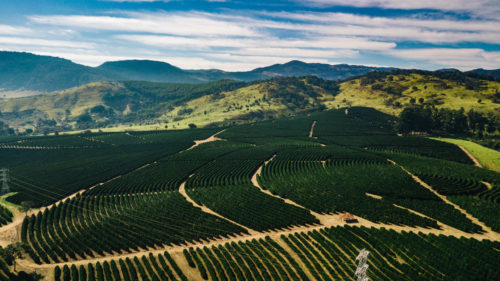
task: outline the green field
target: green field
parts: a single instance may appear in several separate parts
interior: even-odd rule
[[[500,278],[500,226],[498,219],[500,208],[500,172],[477,167],[457,145],[425,137],[397,136],[394,130],[394,117],[369,108],[351,107],[247,124],[201,129],[106,133],[102,132],[40,137],[24,136],[0,138],[0,167],[9,167],[9,182],[15,194],[6,198],[6,204],[33,203],[35,209],[15,220],[4,219],[4,227],[20,230],[11,237],[0,236],[1,243],[23,242],[26,247],[21,263],[23,270],[40,272],[49,281],[188,280],[354,280],[357,265],[356,257],[363,248],[369,250],[367,275],[372,280],[496,280]],[[4,273],[13,268],[8,264]]]
[[[496,150],[482,146],[482,145],[467,140],[447,138],[433,138],[440,141],[447,142],[462,146],[474,156],[479,162],[482,166],[488,169],[495,171],[500,172],[500,152]]]

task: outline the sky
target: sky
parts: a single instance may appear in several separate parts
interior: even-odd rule
[[[293,60],[334,64],[345,63],[362,65],[428,69],[454,68],[468,70],[477,68],[494,69],[500,68],[500,0],[284,0],[280,1],[268,0],[81,0],[0,0],[0,50],[28,52],[65,58],[84,65],[97,66],[106,61],[133,59],[146,59],[163,61],[185,69],[220,69],[228,71],[243,71]]]

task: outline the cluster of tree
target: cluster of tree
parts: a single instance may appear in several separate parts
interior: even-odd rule
[[[13,135],[15,134],[15,130],[14,129],[10,127],[6,124],[4,122],[0,121],[0,136]]]
[[[27,273],[23,271],[17,272],[16,267],[16,260],[23,257],[25,251],[26,245],[21,243],[9,244],[6,248],[0,247],[0,273],[4,273],[12,281],[35,281],[42,280],[43,277],[39,274],[35,273]],[[13,272],[11,272],[7,266],[13,266]],[[5,262],[5,264],[2,263]]]
[[[415,70],[411,70],[397,69],[390,72],[374,71],[361,76],[354,77],[347,79],[350,80],[360,78],[360,82],[362,86],[373,84],[378,81],[382,81],[389,76],[388,80],[392,81],[392,76],[397,75],[409,75],[414,74],[425,75],[435,77],[441,79],[458,82],[465,85],[466,89],[471,90],[480,90],[484,85],[483,80],[493,81],[497,80],[493,77],[488,75],[484,75],[473,72],[461,72],[457,70],[449,71],[435,71]]]
[[[484,133],[493,133],[500,130],[500,118],[491,113],[483,114],[470,109],[467,113],[464,109],[456,110],[443,108],[439,109],[431,106],[414,105],[404,108],[399,117],[397,124],[397,130],[402,133],[417,132],[441,132],[455,134],[476,134],[476,136],[482,137]]]

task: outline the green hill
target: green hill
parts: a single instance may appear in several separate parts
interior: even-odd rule
[[[27,128],[37,128],[40,132],[102,128],[106,130],[186,128],[193,124],[200,126],[241,123],[287,116],[333,108],[356,106],[370,107],[392,115],[397,115],[406,107],[412,105],[425,105],[440,108],[473,110],[488,115],[500,116],[500,82],[479,79],[473,75],[456,72],[398,71],[388,72],[373,72],[340,83],[311,76],[296,78],[286,77],[250,82],[238,82],[230,80],[196,84],[162,83],[132,81],[120,82],[96,82],[68,90],[44,95],[14,99],[0,100],[0,120],[21,131]]]
[[[458,109],[463,108],[467,111],[471,109],[480,112],[486,113],[490,112],[496,115],[500,115],[500,82],[476,78],[474,74],[468,74],[456,71],[452,72],[445,71],[441,72],[415,71],[408,71],[400,70],[389,73],[372,73],[341,83],[341,92],[337,97],[334,104],[344,106],[365,106],[374,108],[390,114],[398,114],[406,105],[417,104],[435,106],[439,108]]]

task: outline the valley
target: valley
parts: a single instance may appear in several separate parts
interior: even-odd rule
[[[496,279],[500,238],[498,221],[499,177],[497,172],[475,166],[470,156],[454,144],[417,136],[396,136],[390,124],[393,117],[369,108],[351,107],[219,128],[111,133],[93,133],[38,137],[0,137],[0,167],[9,167],[10,183],[13,193],[0,203],[9,209],[29,201],[32,207],[28,212],[16,211],[0,228],[12,234],[0,236],[2,245],[21,242],[27,253],[17,260],[17,267],[28,272],[35,270],[50,280],[352,280],[356,269],[356,256],[362,248],[370,251],[367,274],[371,280],[453,280],[468,275],[483,279]],[[463,266],[461,271],[453,270],[459,264]]]

